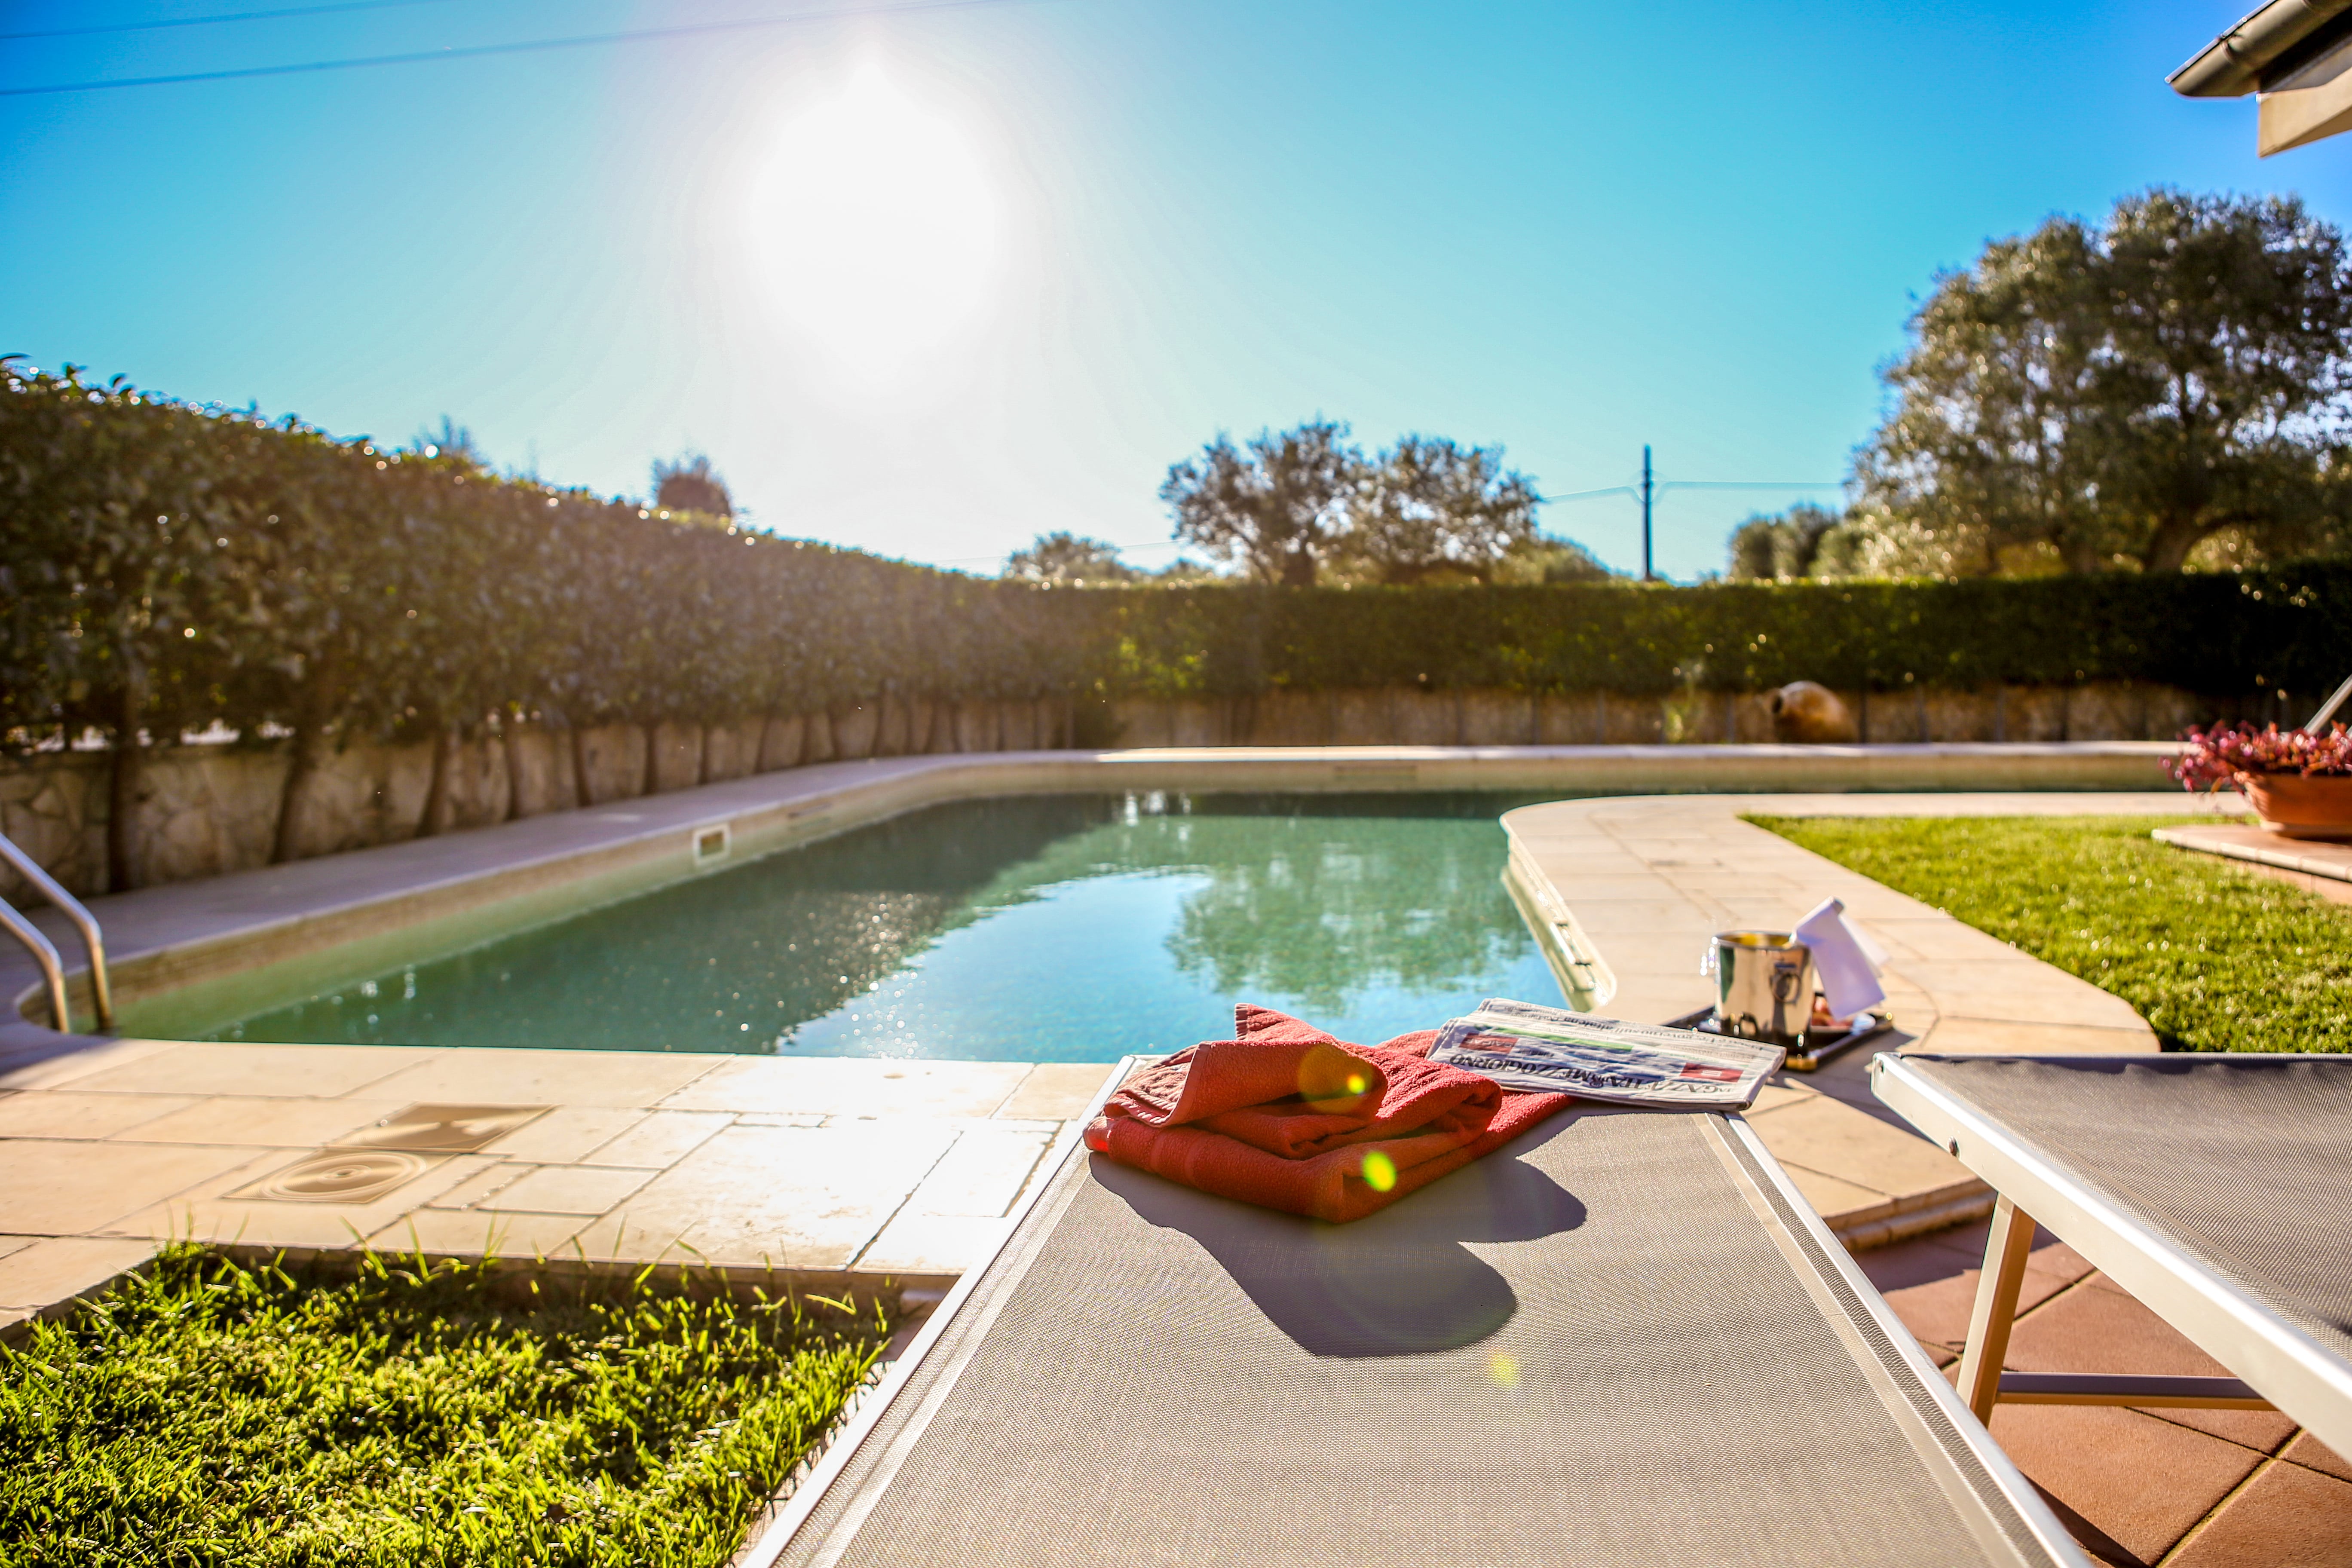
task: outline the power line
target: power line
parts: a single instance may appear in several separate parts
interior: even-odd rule
[[[1815,490],[1843,489],[1842,481],[1813,483],[1784,481],[1659,481],[1656,489],[1776,489]]]
[[[1654,490],[1680,489],[1783,489],[1811,491],[1843,489],[1842,481],[1832,481],[1817,484],[1788,481],[1676,481],[1658,480],[1653,485]],[[1638,497],[1641,489],[1636,485],[1621,486],[1537,498],[1546,505],[1617,495]]]
[[[344,0],[338,4],[317,5],[283,9],[43,30],[0,33],[0,41],[15,41],[102,35],[218,25],[447,3],[447,0]]]
[[[344,69],[414,64],[701,36],[845,18],[974,9],[1036,0],[900,0],[895,4],[848,5],[784,15],[491,45],[452,47],[406,53],[157,76],[0,89],[0,97],[24,97],[315,73]]]

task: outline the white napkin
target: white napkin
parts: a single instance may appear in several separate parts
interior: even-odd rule
[[[1829,898],[1796,924],[1793,934],[1811,951],[1820,985],[1831,1015],[1844,1019],[1885,1002],[1886,996],[1878,980],[1877,963],[1887,955],[1857,931],[1844,920],[1843,901]]]

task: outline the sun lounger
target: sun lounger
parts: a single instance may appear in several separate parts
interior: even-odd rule
[[[1982,1419],[2000,1402],[2280,1409],[2340,1453],[2352,1453],[2352,1057],[2183,1054],[2036,1058],[1881,1055],[1873,1061],[1873,1090],[1921,1131],[1947,1148],[2000,1194],[1960,1373],[1960,1390]],[[2231,1377],[2084,1376],[2002,1371],[2019,1290],[2037,1220],[2235,1375]]]
[[[2046,1507],[1977,1424],[1743,1122],[1718,1115],[1573,1109],[1372,1217],[1336,1227],[1208,1195],[1076,1150],[1032,1198],[999,1252],[963,1279],[741,1563],[806,1568],[1163,1563],[1194,1565],[1450,1564],[1945,1564],[2084,1563]]]

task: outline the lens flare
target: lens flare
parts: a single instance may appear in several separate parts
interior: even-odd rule
[[[1368,1152],[1363,1158],[1361,1165],[1362,1180],[1376,1192],[1385,1193],[1393,1189],[1397,1180],[1397,1169],[1392,1160],[1383,1152],[1376,1150]]]
[[[1517,1389],[1520,1384],[1520,1369],[1516,1358],[1507,1352],[1497,1351],[1488,1357],[1487,1371],[1490,1380],[1496,1387],[1507,1390]]]

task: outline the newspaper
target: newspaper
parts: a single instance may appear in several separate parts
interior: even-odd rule
[[[1445,1025],[1428,1058],[1484,1074],[1509,1089],[1561,1091],[1593,1100],[1643,1106],[1729,1111],[1753,1102],[1766,1076],[1780,1068],[1785,1051],[1762,1043],[1694,1030],[1641,1024],[1502,999],[1487,999],[1475,1012]]]

